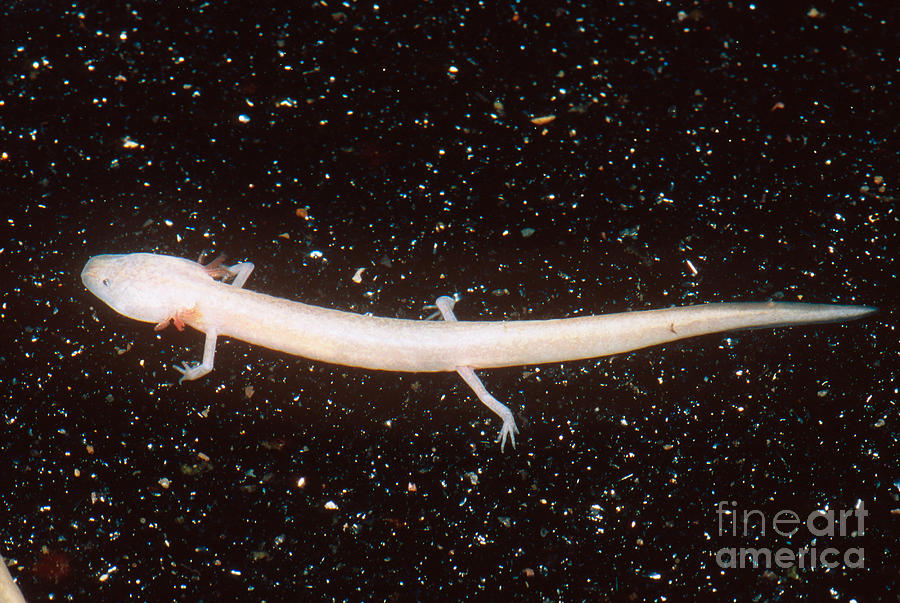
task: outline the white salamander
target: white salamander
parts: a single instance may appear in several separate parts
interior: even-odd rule
[[[375,317],[313,306],[242,289],[254,266],[247,262],[228,267],[218,260],[206,266],[188,259],[145,253],[94,255],[80,274],[85,287],[120,314],[141,321],[155,323],[158,331],[173,322],[180,331],[186,324],[206,334],[203,362],[174,367],[183,374],[181,380],[194,380],[212,371],[217,337],[226,336],[319,361],[371,369],[413,372],[457,371],[484,404],[504,420],[498,440],[502,449],[508,437],[515,447],[516,425],[511,411],[487,392],[473,369],[529,365],[601,357],[704,334],[740,329],[844,321],[862,317],[877,311],[873,307],[775,302],[743,303],[718,303],[563,319],[512,321],[455,321],[452,298],[442,297],[436,301],[445,322]],[[230,285],[215,279],[235,278]]]

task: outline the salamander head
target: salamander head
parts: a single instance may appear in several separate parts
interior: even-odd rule
[[[195,262],[170,256],[142,253],[126,254],[107,254],[95,256],[89,259],[81,273],[81,279],[88,290],[120,314],[144,322],[162,323],[174,316],[177,311],[193,307],[195,300],[180,298],[190,291],[190,287],[178,286],[185,282],[190,283],[196,278],[209,279],[202,266]]]

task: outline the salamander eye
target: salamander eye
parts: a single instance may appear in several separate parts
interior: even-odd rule
[[[103,279],[102,282],[103,285],[108,288],[109,286],[110,288],[110,283],[109,279]]]

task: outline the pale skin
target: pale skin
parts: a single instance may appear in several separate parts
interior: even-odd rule
[[[206,334],[202,361],[174,367],[182,374],[181,381],[198,379],[213,370],[217,338],[223,335],[299,356],[340,365],[405,372],[457,372],[479,399],[504,421],[497,439],[502,449],[508,439],[514,447],[517,429],[512,412],[486,390],[474,369],[529,365],[606,356],[704,334],[741,329],[846,321],[872,314],[876,308],[864,306],[771,302],[710,304],[562,319],[518,321],[458,321],[452,311],[454,300],[443,295],[435,302],[444,322],[375,317],[314,306],[243,289],[254,267],[250,262],[227,267],[218,260],[206,266],[190,260],[157,254],[96,255],[86,263],[81,276],[86,288],[119,313],[140,321],[155,323],[160,330],[172,322],[180,331],[186,324]],[[216,279],[233,279],[230,285]]]

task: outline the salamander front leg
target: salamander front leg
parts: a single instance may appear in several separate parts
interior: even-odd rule
[[[213,278],[225,280],[233,278],[232,285],[241,289],[254,269],[254,264],[247,262],[240,263],[233,266],[228,266],[224,264],[225,255],[221,255],[210,263],[203,266],[203,269]],[[202,253],[198,262],[202,264],[203,258]]]
[[[509,408],[494,397],[488,392],[479,378],[475,373],[472,367],[466,366],[457,366],[456,371],[475,393],[479,400],[501,418],[503,422],[500,433],[496,441],[500,443],[502,452],[508,438],[515,449],[515,436],[518,432],[514,417]],[[436,301],[436,306],[444,319],[449,322],[457,320],[453,311],[455,300],[447,296],[441,296]]]
[[[252,272],[254,268],[254,264],[249,262],[244,262],[232,266],[224,267],[228,272],[234,275],[234,279],[231,285],[237,288],[242,288]]]
[[[183,362],[181,367],[174,365],[172,366],[183,375],[178,383],[197,379],[207,374],[213,369],[217,334],[216,330],[210,330],[206,332],[205,344],[202,363],[195,363]]]

